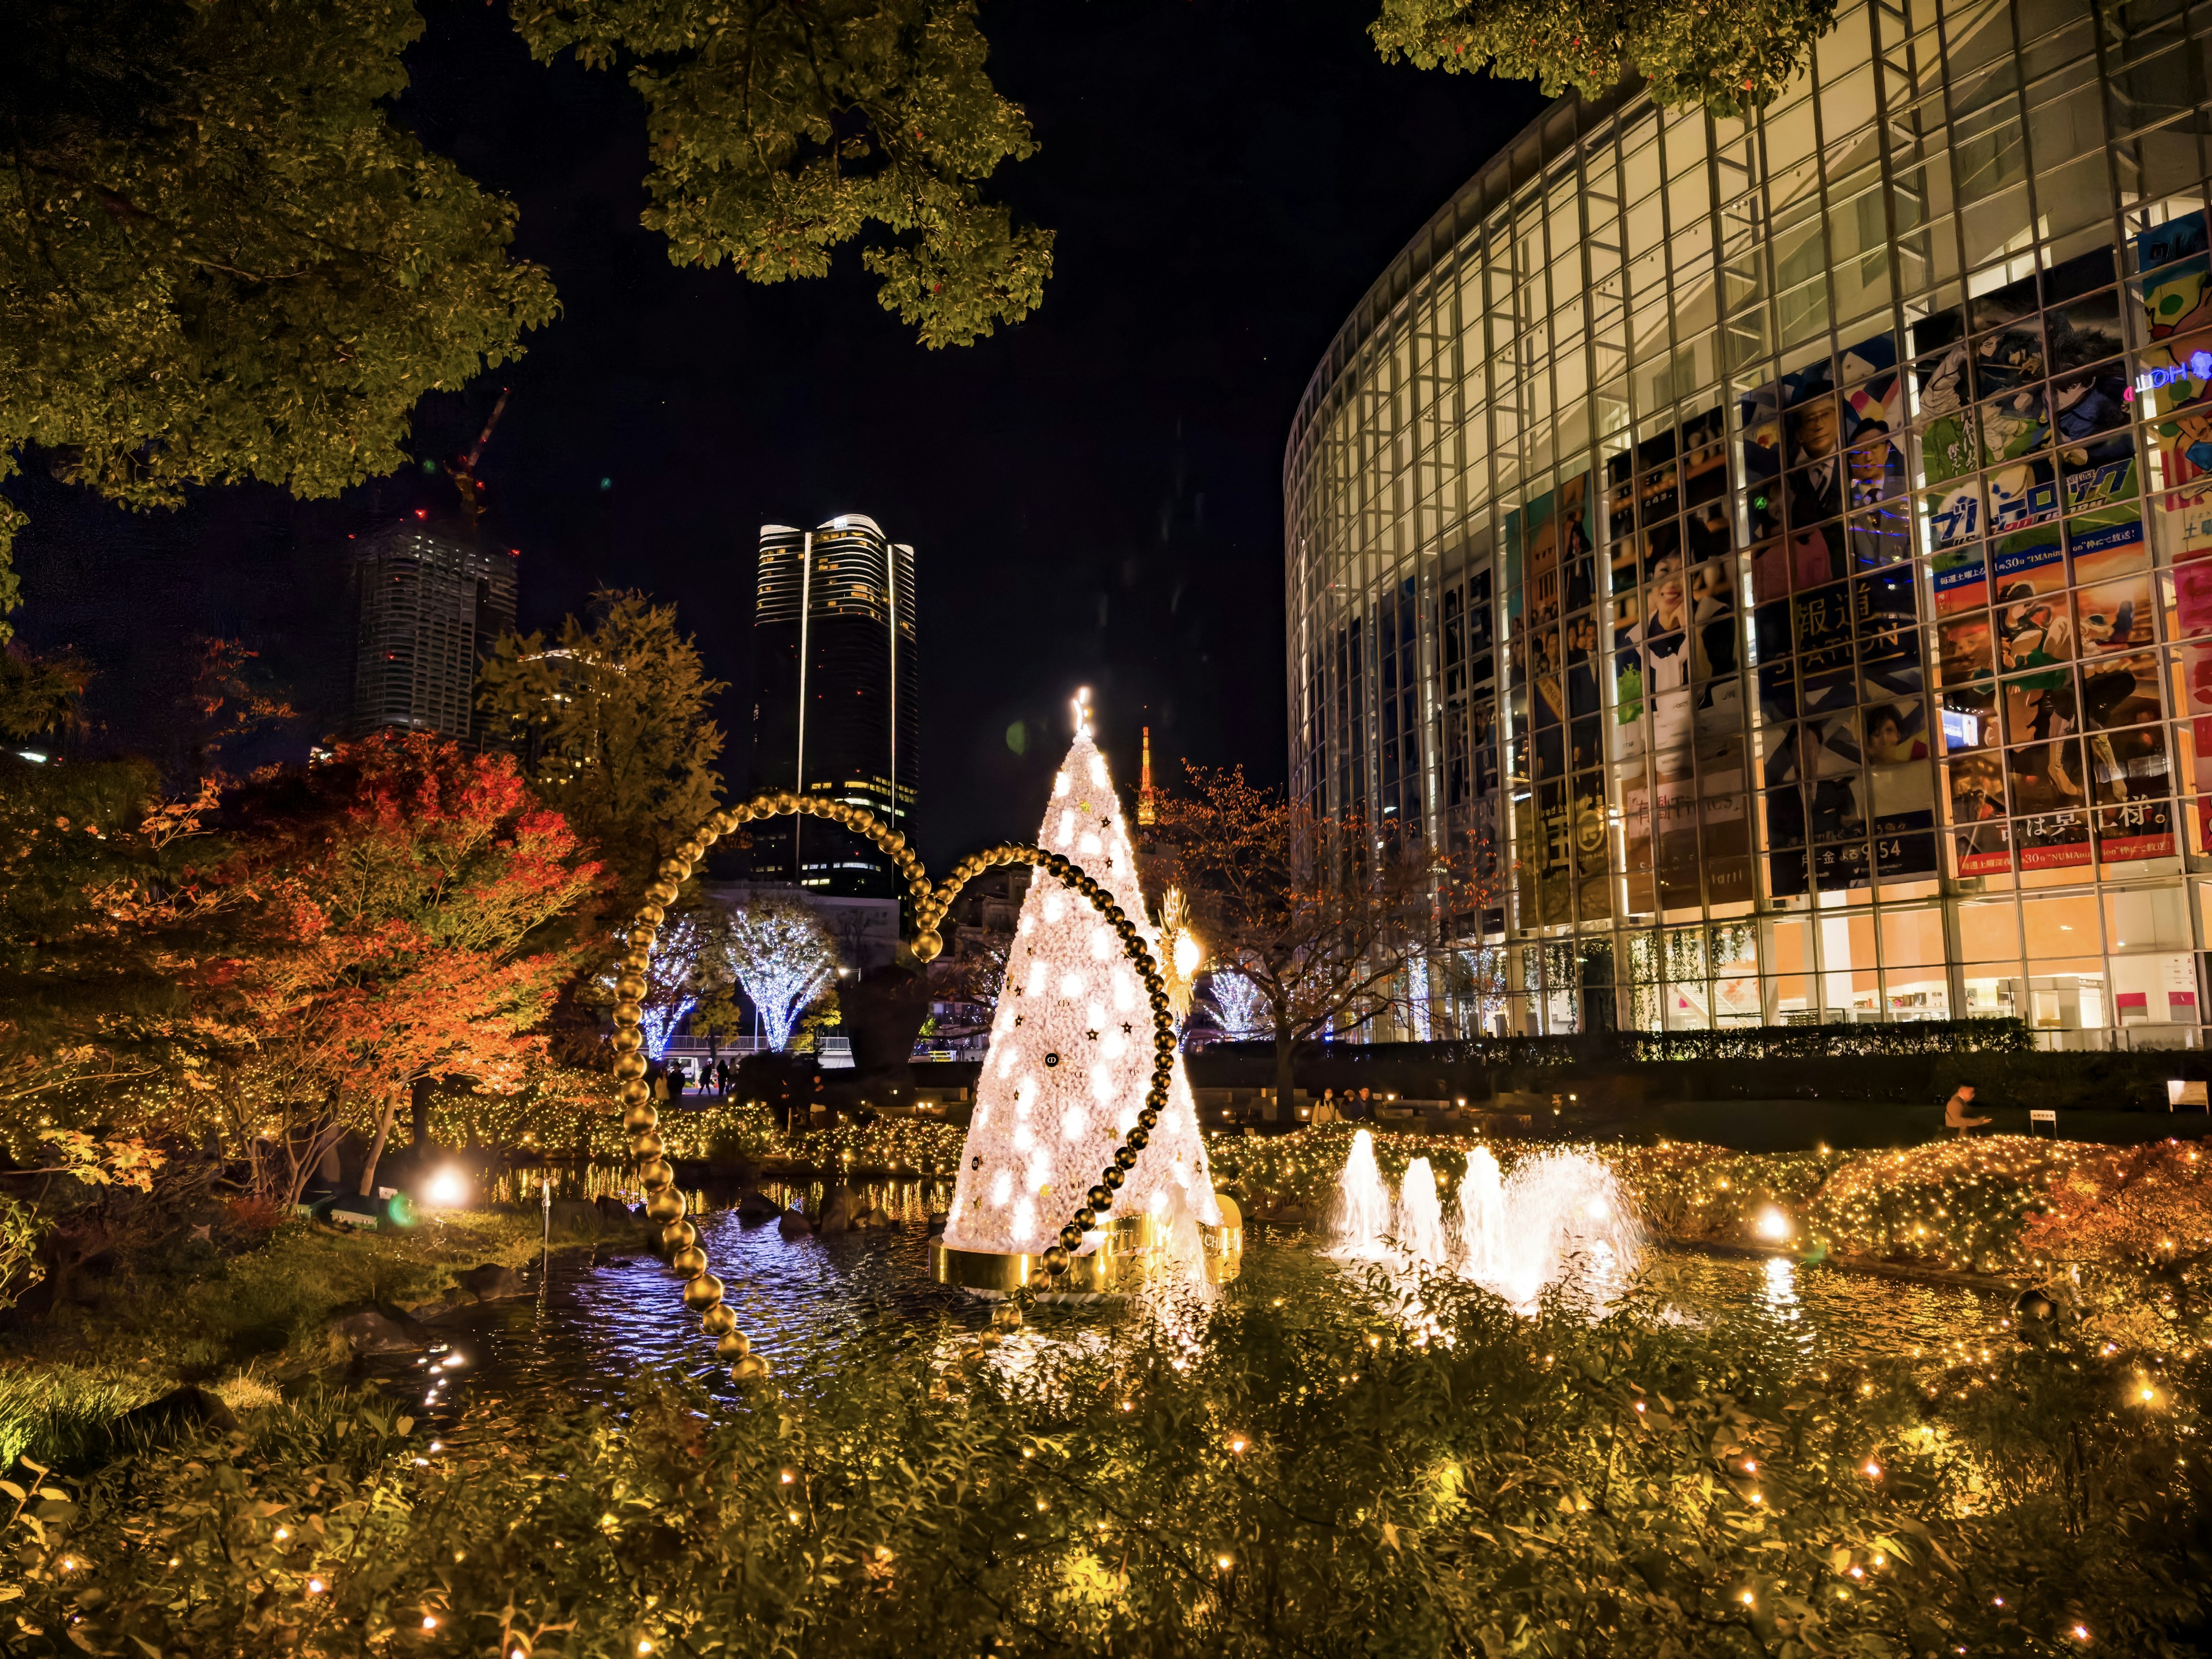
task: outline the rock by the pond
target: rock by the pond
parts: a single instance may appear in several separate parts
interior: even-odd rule
[[[552,1203],[547,1225],[552,1235],[595,1236],[605,1229],[605,1219],[597,1205],[585,1200],[556,1197]]]
[[[611,1227],[626,1227],[633,1224],[638,1220],[641,1212],[633,1210],[611,1195],[602,1194],[593,1203],[604,1224]]]
[[[458,1285],[481,1302],[510,1298],[525,1294],[527,1288],[522,1275],[504,1265],[486,1263],[457,1275]]]
[[[380,1305],[359,1309],[332,1316],[325,1328],[334,1344],[342,1344],[355,1356],[424,1351],[429,1346],[430,1334],[416,1319],[396,1308]]]
[[[459,1306],[468,1304],[473,1299],[466,1293],[457,1289],[450,1289],[439,1297],[412,1306],[406,1310],[410,1316],[418,1321],[426,1321],[441,1316]]]
[[[237,1419],[228,1407],[214,1394],[188,1383],[123,1414],[110,1425],[110,1440],[122,1446],[170,1438],[201,1427],[225,1433],[238,1427]]]
[[[848,1224],[854,1230],[884,1229],[891,1225],[891,1218],[888,1212],[870,1201],[864,1201],[866,1206],[857,1209],[851,1218]]]
[[[819,1231],[825,1235],[847,1231],[853,1224],[853,1218],[862,1200],[848,1188],[840,1186],[831,1189],[828,1194],[820,1218]]]
[[[757,1222],[775,1219],[783,1212],[782,1208],[775,1200],[758,1191],[749,1189],[743,1194],[737,1206],[737,1212],[741,1222]]]
[[[926,1232],[933,1234],[942,1234],[949,1222],[949,1212],[933,1212],[927,1218]]]
[[[780,1217],[778,1224],[780,1235],[787,1240],[812,1237],[816,1229],[806,1217],[795,1210],[785,1210]]]

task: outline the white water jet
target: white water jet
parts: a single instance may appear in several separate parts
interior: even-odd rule
[[[1503,1180],[1498,1160],[1486,1146],[1478,1146],[1470,1152],[1457,1196],[1461,1246],[1460,1273],[1478,1282],[1486,1282],[1498,1273],[1497,1243],[1504,1225],[1504,1199]]]
[[[1447,1241],[1439,1195],[1431,1162],[1425,1157],[1414,1158],[1409,1164],[1401,1188],[1396,1237],[1400,1254],[1415,1266],[1449,1267]]]
[[[1561,1151],[1542,1153],[1520,1160],[1509,1177],[1498,1181],[1495,1159],[1478,1148],[1461,1187],[1462,1272],[1522,1309],[1532,1305],[1547,1287],[1572,1274],[1601,1297],[1626,1280],[1641,1254],[1644,1237],[1611,1170],[1585,1152]]]
[[[1354,1134],[1351,1152],[1339,1181],[1339,1194],[1333,1219],[1333,1254],[1358,1259],[1377,1260],[1389,1252],[1388,1241],[1392,1227],[1392,1200],[1377,1166],[1371,1133],[1363,1127]]]

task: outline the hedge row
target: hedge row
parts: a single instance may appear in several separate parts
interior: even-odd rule
[[[1756,1027],[1699,1031],[1597,1031],[1563,1036],[1485,1037],[1430,1042],[1386,1042],[1328,1045],[1323,1051],[1332,1059],[1375,1064],[1408,1060],[1486,1069],[1547,1066],[1577,1066],[1723,1060],[1819,1060],[1885,1056],[1920,1056],[1959,1054],[2023,1054],[2035,1052],[2031,1030],[2017,1017],[1961,1020]],[[1206,1052],[1238,1060],[1273,1056],[1272,1041],[1214,1044]]]

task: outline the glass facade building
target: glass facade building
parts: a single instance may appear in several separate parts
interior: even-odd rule
[[[756,692],[753,713],[753,775],[756,787],[833,796],[906,830],[918,791],[919,728],[914,548],[889,542],[878,523],[864,515],[844,514],[809,531],[771,523],[760,527],[755,616]],[[830,896],[899,898],[905,884],[887,855],[856,833],[817,820],[784,818],[752,830],[754,874]]]
[[[1455,919],[1407,1036],[2018,1015],[2057,1046],[2197,1044],[2212,939],[2212,296],[2205,239],[2210,7],[2053,0],[1858,0],[1776,102],[1743,121],[1657,108],[1637,88],[1556,104],[1431,219],[1343,326],[1302,399],[1284,465],[1292,787],[1317,810],[1462,849],[1489,872],[1486,900]]]

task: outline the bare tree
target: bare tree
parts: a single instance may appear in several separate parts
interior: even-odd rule
[[[1279,1102],[1291,1099],[1296,1051],[1325,1034],[1350,1035],[1421,997],[1428,960],[1450,916],[1464,914],[1480,902],[1467,873],[1474,862],[1352,815],[1322,819],[1304,805],[1249,784],[1239,769],[1191,768],[1188,793],[1161,799],[1146,874],[1148,891],[1179,886],[1189,898],[1194,927],[1216,973],[1240,975],[1266,1009],[1275,1042],[1275,1085]]]

